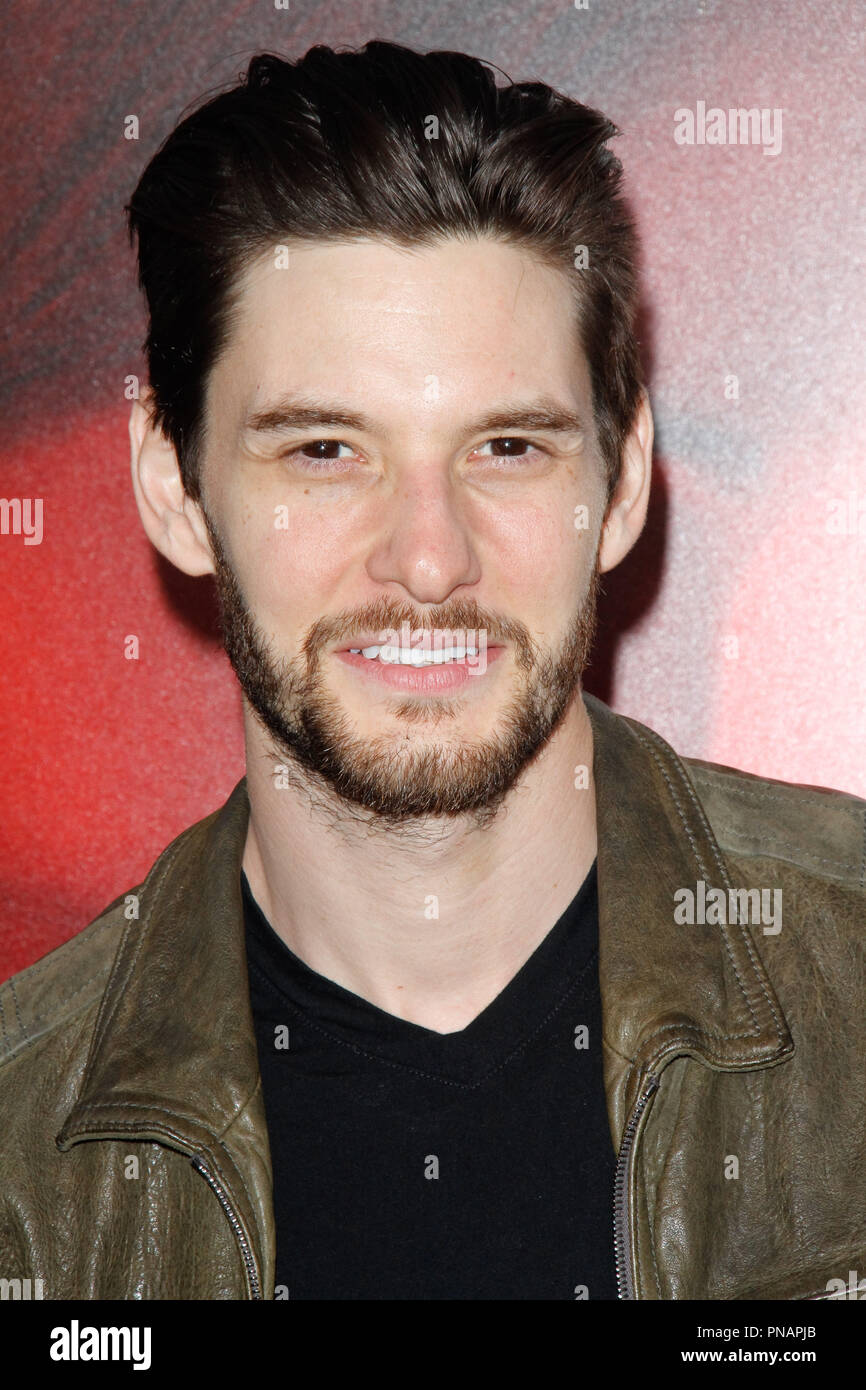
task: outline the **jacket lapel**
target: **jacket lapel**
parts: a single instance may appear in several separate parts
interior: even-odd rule
[[[585,692],[583,698],[593,729],[598,851],[599,928],[599,970],[603,1012],[605,1080],[612,1133],[617,1146],[643,1080],[673,1055],[691,1054],[720,1070],[750,1069],[773,1064],[793,1053],[793,1041],[774,991],[746,924],[682,925],[674,922],[675,891],[703,883],[726,891],[746,886],[724,859],[680,759],[660,736]]]
[[[67,1149],[80,1140],[107,1137],[151,1138],[203,1160],[226,1193],[255,1256],[259,1276],[266,1285],[273,1278],[274,1236],[271,1162],[248,989],[240,876],[249,812],[246,782],[242,778],[223,807],[183,833],[162,853],[137,893],[139,915],[126,928],[100,1008],[79,1098],[57,1137],[58,1148]]]

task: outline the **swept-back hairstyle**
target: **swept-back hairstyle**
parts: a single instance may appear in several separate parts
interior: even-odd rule
[[[404,247],[485,235],[509,240],[563,271],[573,284],[578,337],[589,366],[594,414],[609,499],[620,475],[622,449],[643,388],[635,331],[637,235],[619,190],[623,168],[605,143],[620,132],[604,115],[537,82],[497,84],[489,66],[458,51],[420,52],[376,40],[353,52],[316,45],[295,63],[267,53],[252,58],[243,81],[192,111],[171,133],[144,171],[127,208],[131,239],[138,238],[139,278],[150,313],[145,349],[157,423],[176,448],[186,491],[198,500],[205,385],[230,333],[233,298],[241,272],[263,251],[296,238],[328,240],[375,235]]]

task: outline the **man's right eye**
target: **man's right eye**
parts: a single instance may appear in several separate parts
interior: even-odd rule
[[[351,449],[346,443],[332,439],[324,439],[305,442],[293,451],[317,459],[335,459],[339,457],[337,451],[341,448]]]
[[[307,441],[285,450],[280,454],[280,458],[296,468],[299,472],[314,475],[331,476],[349,471],[358,459],[352,447],[342,441],[331,439],[320,439]],[[346,450],[347,454],[341,454],[339,450]],[[331,467],[332,464],[340,464],[337,468]]]

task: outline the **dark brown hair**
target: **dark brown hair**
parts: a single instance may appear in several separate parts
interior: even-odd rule
[[[635,330],[637,236],[620,192],[621,164],[605,145],[619,130],[602,114],[535,81],[497,86],[490,67],[458,51],[422,52],[376,40],[353,52],[317,45],[294,63],[266,53],[253,58],[241,83],[207,101],[178,124],[145,169],[127,208],[131,238],[138,237],[139,281],[149,305],[146,351],[156,420],[177,449],[185,488],[197,500],[205,386],[231,328],[232,295],[242,270],[266,248],[296,238],[328,240],[375,235],[402,246],[487,235],[511,240],[567,273],[574,281],[579,339],[589,365],[595,419],[610,498],[620,475],[622,446],[634,419],[642,384]]]

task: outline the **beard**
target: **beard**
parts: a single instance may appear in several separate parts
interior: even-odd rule
[[[391,828],[442,818],[467,817],[480,828],[490,823],[523,771],[550,740],[577,694],[595,635],[600,578],[595,559],[587,594],[556,650],[542,650],[523,624],[483,613],[474,600],[457,600],[419,615],[410,604],[383,599],[332,619],[321,619],[310,628],[297,658],[291,660],[276,653],[252,616],[211,519],[203,513],[213,551],[223,644],[246,699],[272,742],[268,751],[289,783],[301,790],[333,820],[347,816]],[[396,731],[372,737],[359,736],[339,699],[329,692],[322,679],[321,654],[360,630],[399,630],[403,622],[417,630],[486,631],[488,644],[512,644],[519,687],[511,696],[489,736],[471,741],[461,735],[459,717],[463,701],[417,695],[395,698],[389,716],[401,725]],[[421,724],[445,729],[441,738],[412,728]]]

